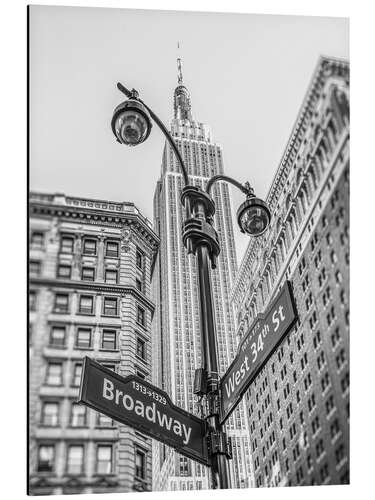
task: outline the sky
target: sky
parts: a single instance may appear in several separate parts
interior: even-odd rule
[[[154,189],[160,173],[164,137],[155,124],[146,143],[130,148],[115,142],[110,126],[113,110],[125,97],[115,88],[118,81],[140,92],[140,96],[168,126],[173,114],[173,93],[177,83],[177,56],[182,57],[184,82],[190,92],[194,119],[210,125],[213,141],[223,146],[225,173],[241,182],[250,181],[258,197],[266,197],[320,55],[349,59],[349,22],[347,18],[235,14],[68,7],[30,6],[30,55],[30,190],[44,192],[57,192],[79,197],[132,202],[151,220]],[[243,255],[249,240],[236,228],[234,232],[239,260]],[[243,199],[243,194],[231,187],[234,213]]]

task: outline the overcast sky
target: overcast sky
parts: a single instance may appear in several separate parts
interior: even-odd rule
[[[194,118],[211,126],[213,140],[222,145],[226,173],[240,181],[249,180],[259,196],[265,197],[277,168],[319,56],[349,57],[349,23],[347,19],[337,18],[178,12],[93,8],[31,6],[30,11],[30,188],[35,191],[63,193],[76,196],[132,202],[151,220],[154,188],[159,175],[164,138],[155,125],[150,137],[144,144],[131,148],[120,145],[114,139],[110,126],[113,109],[124,97],[116,88],[117,80],[130,88],[135,87],[148,104],[167,125],[173,115],[173,92],[177,82],[177,42],[180,40],[184,82],[190,91]],[[238,257],[243,256],[248,240],[235,228]],[[241,193],[233,192],[234,210],[243,200]]]

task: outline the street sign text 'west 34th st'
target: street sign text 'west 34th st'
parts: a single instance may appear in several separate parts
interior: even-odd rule
[[[238,403],[249,386],[285,335],[295,323],[297,319],[297,314],[290,282],[286,281],[282,288],[264,314],[259,314],[248,332],[241,341],[235,358],[222,378],[220,383],[221,393],[221,424],[227,419]]]
[[[166,393],[141,378],[134,375],[123,377],[104,367],[90,358],[85,357],[82,375],[79,402],[101,412],[114,420],[133,427],[141,432],[174,448],[180,453],[205,465],[210,466],[206,441],[206,422],[199,418],[174,405]]]

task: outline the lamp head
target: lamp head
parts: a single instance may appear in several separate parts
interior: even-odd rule
[[[146,140],[150,133],[152,125],[149,114],[143,104],[137,100],[133,99],[129,99],[115,108],[111,123],[112,130],[118,142],[130,146],[134,146],[143,142]]]
[[[240,206],[237,212],[237,219],[241,232],[246,233],[251,236],[260,236],[266,231],[270,224],[271,216],[269,209],[264,201],[252,195],[253,196],[248,196],[247,200]]]

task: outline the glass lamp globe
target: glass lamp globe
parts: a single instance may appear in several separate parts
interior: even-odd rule
[[[118,106],[114,112],[111,124],[113,132],[118,142],[131,146],[134,146],[145,141],[149,135],[151,130],[152,124],[147,111],[141,103],[135,100],[128,100]]]
[[[237,212],[237,219],[241,232],[246,233],[252,236],[260,236],[266,231],[270,223],[271,216],[268,208],[265,202],[254,196],[247,199],[239,208]]]

